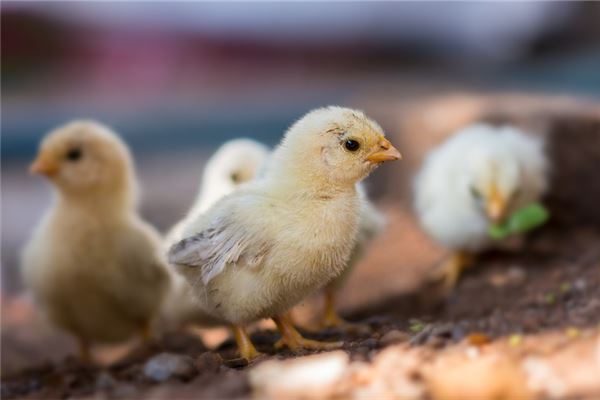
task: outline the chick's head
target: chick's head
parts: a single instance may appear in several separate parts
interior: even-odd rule
[[[513,201],[519,195],[521,184],[521,180],[519,167],[510,156],[504,160],[499,157],[492,158],[488,157],[475,157],[470,164],[470,168],[468,186],[469,194],[476,207],[480,207],[490,220],[497,222],[504,218]]]
[[[55,129],[46,136],[40,146],[37,157],[30,167],[30,173],[45,175],[58,188],[60,192],[69,195],[82,195],[93,196],[100,193],[131,189],[132,179],[131,157],[125,144],[108,128],[98,123],[91,121],[74,121]]]
[[[286,171],[294,170],[296,178],[301,174],[307,180],[318,182],[324,180],[331,184],[351,185],[364,178],[381,163],[401,158],[400,152],[385,138],[382,128],[360,111],[339,107],[327,107],[312,111],[295,123],[288,131],[280,147],[274,155],[275,159],[270,168],[281,168]]]
[[[467,156],[467,165],[465,171],[465,189],[475,206],[481,209],[490,221],[500,222],[512,212],[529,202],[536,201],[546,187],[546,166],[540,142],[510,128],[492,130],[484,126],[477,129],[489,129],[489,135],[480,135],[481,140],[486,141],[485,145],[478,146],[475,142]]]
[[[231,188],[254,179],[258,174],[261,167],[268,157],[269,151],[267,147],[260,143],[250,139],[236,139],[225,143],[210,159],[206,167],[204,177],[204,182],[211,183],[227,183]]]

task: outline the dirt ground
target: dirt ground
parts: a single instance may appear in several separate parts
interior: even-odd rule
[[[344,340],[343,352],[349,356],[346,368],[352,379],[343,379],[344,385],[327,385],[318,388],[319,396],[334,397],[349,396],[367,388],[374,395],[413,398],[516,398],[598,398],[600,394],[600,301],[600,232],[588,228],[567,232],[549,227],[527,239],[527,251],[516,249],[491,252],[481,257],[476,266],[466,273],[455,293],[446,298],[440,297],[435,287],[430,285],[415,291],[384,299],[345,316],[357,325],[347,329],[332,329],[306,335],[323,340]],[[208,351],[198,336],[184,332],[166,334],[153,345],[134,348],[128,355],[102,368],[82,365],[72,358],[27,369],[2,378],[2,398],[232,398],[249,398],[254,390],[248,377],[271,360],[302,359],[286,350],[276,354],[272,346],[278,336],[270,330],[260,329],[252,336],[258,348],[267,355],[248,366],[236,358],[234,342],[226,340],[214,351]],[[190,364],[160,384],[143,370],[151,357],[164,352],[182,355]],[[255,388],[262,395],[284,398],[310,395],[312,379],[301,390],[290,388],[291,392],[262,383]],[[473,387],[473,373],[477,376],[478,387]],[[378,379],[388,383],[373,386]],[[267,382],[274,384],[280,380],[274,378]],[[392,361],[394,368],[384,367]]]

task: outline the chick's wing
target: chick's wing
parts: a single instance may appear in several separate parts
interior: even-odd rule
[[[169,262],[175,264],[201,268],[201,277],[204,284],[206,284],[223,271],[226,266],[230,264],[251,268],[260,265],[269,250],[269,242],[259,234],[255,234],[256,230],[246,226],[231,215],[221,215],[214,218],[207,227],[196,234],[180,241],[171,247],[168,254]]]

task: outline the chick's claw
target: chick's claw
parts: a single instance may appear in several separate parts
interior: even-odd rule
[[[295,328],[291,322],[288,315],[273,317],[278,329],[282,336],[280,340],[275,343],[275,348],[280,349],[284,347],[287,347],[294,352],[303,349],[326,350],[330,350],[339,348],[343,346],[343,342],[322,342],[304,338]]]

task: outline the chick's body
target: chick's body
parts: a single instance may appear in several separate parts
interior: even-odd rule
[[[158,311],[168,287],[168,273],[161,256],[159,236],[149,225],[139,218],[135,210],[135,185],[129,152],[121,141],[108,129],[94,122],[74,122],[60,128],[50,134],[42,144],[38,158],[32,166],[32,171],[47,175],[58,190],[54,203],[36,229],[23,254],[23,270],[25,282],[41,308],[55,324],[78,337],[82,343],[99,342],[117,342],[130,338],[132,334],[146,330]]]
[[[312,292],[322,286],[342,272],[353,248],[358,222],[358,201],[353,188],[333,199],[310,202],[310,207],[306,207],[306,199],[274,195],[265,181],[253,188],[241,189],[233,196],[226,197],[219,204],[218,209],[227,210],[227,214],[216,216],[217,220],[226,225],[234,221],[244,227],[240,235],[248,236],[260,244],[250,255],[240,255],[235,264],[247,264],[240,268],[226,268],[204,286],[196,271],[187,267],[180,268],[196,291],[196,297],[202,304],[202,308],[228,322],[243,325],[259,319],[281,314]],[[184,232],[184,236],[213,227],[214,216],[201,219]],[[262,257],[267,251],[270,257]]]
[[[51,320],[64,329],[92,342],[116,342],[128,339],[132,334],[144,329],[158,309],[161,298],[164,294],[166,277],[156,250],[159,244],[155,232],[137,218],[114,220],[93,218],[87,211],[58,206],[45,218],[25,252],[24,260],[25,278],[27,284]]]
[[[171,261],[187,279],[202,309],[230,324],[243,325],[264,317],[274,317],[281,331],[289,332],[289,326],[278,317],[307,295],[328,283],[343,271],[354,246],[358,225],[360,204],[355,185],[383,161],[397,159],[399,154],[384,137],[380,127],[359,112],[337,107],[331,107],[310,112],[290,128],[281,144],[274,152],[264,176],[228,195],[183,229],[183,240],[173,246],[169,253]]]

